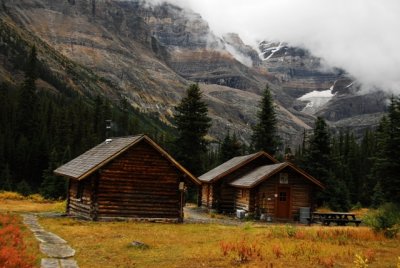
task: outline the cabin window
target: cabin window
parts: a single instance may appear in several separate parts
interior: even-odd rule
[[[279,183],[282,184],[288,184],[288,173],[280,173],[279,176],[280,174],[279,179]]]
[[[76,194],[76,198],[78,199],[82,199],[84,191],[84,182],[82,181],[78,181],[77,191]]]
[[[286,192],[280,192],[279,195],[279,201],[286,201],[287,199],[287,197]]]

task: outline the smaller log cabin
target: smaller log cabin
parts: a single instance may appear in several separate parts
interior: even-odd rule
[[[242,209],[246,211],[257,215],[264,214],[272,215],[276,219],[289,220],[293,220],[295,215],[299,213],[300,207],[312,207],[314,203],[314,199],[316,191],[325,188],[319,181],[291,163],[285,162],[276,164],[260,166],[243,175],[239,176],[234,180],[229,183],[229,186],[234,188],[235,195],[234,202],[235,209]]]
[[[100,144],[55,170],[54,173],[69,178],[67,205],[67,214],[91,220],[142,219],[151,220],[174,221],[179,222],[183,220],[183,195],[182,190],[184,184],[199,187],[200,181],[176,161],[164,150],[148,137],[144,135],[108,139]]]
[[[231,213],[235,211],[235,195],[236,193],[235,188],[228,184],[252,170],[260,166],[277,163],[279,162],[266,152],[260,151],[261,152],[243,156],[235,157],[228,161],[202,175],[198,178],[202,183],[202,191],[201,200],[202,206],[206,207],[209,209],[215,209],[219,212]]]

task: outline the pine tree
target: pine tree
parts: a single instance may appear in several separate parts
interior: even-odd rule
[[[385,164],[382,166],[387,169],[385,171],[385,177],[381,176],[382,180],[382,186],[384,190],[388,197],[392,201],[400,204],[400,139],[400,98],[392,97],[391,102],[389,109],[389,122],[384,160]]]
[[[205,138],[211,125],[211,119],[207,116],[208,110],[206,103],[201,100],[202,95],[199,86],[196,84],[191,84],[187,90],[187,96],[182,99],[178,106],[175,107],[176,111],[174,118],[178,133],[175,143],[175,151],[177,160],[179,161],[195,175],[199,175],[203,170],[202,157],[207,151],[207,142]]]
[[[367,129],[364,134],[363,138],[360,145],[360,161],[359,165],[360,177],[358,182],[358,186],[360,194],[359,199],[362,205],[367,206],[371,205],[371,197],[373,193],[372,189],[376,186],[377,181],[372,174],[372,168],[374,165],[374,160],[377,148],[376,149],[376,145],[375,132]]]
[[[372,158],[373,166],[371,170],[371,174],[369,176],[369,182],[370,182],[368,186],[373,187],[378,181],[386,179],[388,176],[387,172],[390,168],[390,162],[387,158],[387,152],[389,137],[390,122],[385,115],[381,120],[378,127],[375,132],[376,147],[376,151],[374,157]],[[371,203],[371,194],[368,198]],[[382,188],[384,183],[382,183]]]
[[[48,168],[43,171],[43,181],[40,188],[40,194],[44,197],[48,199],[56,199],[65,198],[67,189],[66,188],[66,183],[65,178],[56,175],[52,172],[60,165],[57,161],[57,153],[54,149],[50,154],[50,158]]]
[[[323,118],[318,117],[315,123],[315,126],[313,134],[310,138],[308,148],[305,153],[305,165],[310,174],[315,177],[323,183],[328,182],[330,170],[332,166],[331,155],[331,140],[329,130],[327,125]]]
[[[219,162],[222,163],[227,161],[234,157],[241,155],[242,151],[242,146],[238,139],[237,138],[236,133],[231,136],[229,132],[228,132],[223,141],[221,144]]]
[[[260,106],[260,110],[257,115],[258,123],[253,127],[252,144],[256,151],[262,150],[268,152],[266,153],[275,154],[280,143],[280,139],[277,135],[277,120],[272,96],[268,86],[264,90]]]
[[[18,110],[18,124],[20,133],[29,139],[35,136],[35,131],[37,126],[36,117],[37,105],[36,86],[35,82],[37,78],[37,57],[36,48],[37,47],[33,46],[29,55],[28,60],[26,65],[25,76],[20,92]]]
[[[10,165],[6,164],[4,169],[0,174],[0,189],[7,191],[12,191],[13,187],[11,177],[9,166]]]
[[[378,181],[374,187],[373,189],[373,193],[371,197],[371,205],[373,208],[377,208],[385,202],[385,196],[383,192],[383,190],[380,181]]]
[[[349,192],[346,184],[342,178],[338,178],[333,171],[335,162],[332,158],[339,158],[340,152],[336,156],[332,153],[331,138],[328,126],[322,117],[318,117],[315,124],[314,132],[309,141],[309,146],[305,154],[305,166],[307,171],[313,176],[322,182],[326,187],[325,191],[320,193],[316,200],[320,203],[325,203],[335,210],[345,210],[349,209]]]

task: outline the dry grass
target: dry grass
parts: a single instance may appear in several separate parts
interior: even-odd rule
[[[336,227],[276,225],[260,225],[249,223],[239,226],[228,226],[217,224],[168,224],[125,222],[88,222],[65,218],[43,218],[39,220],[46,229],[55,233],[66,239],[76,251],[76,259],[81,267],[210,267],[366,267],[394,267],[398,266],[400,251],[400,239],[389,240],[365,227]],[[0,211],[25,212],[63,211],[64,204],[59,202],[53,203],[34,202],[30,200],[2,200],[0,202]],[[29,246],[30,253],[36,256],[41,256],[38,252],[38,244],[29,231],[23,228],[24,238]],[[140,241],[149,245],[149,249],[140,249],[128,246],[133,241]]]
[[[400,239],[390,240],[374,233],[368,227],[309,227],[301,226],[297,227],[281,225],[277,226],[258,226],[250,224],[243,226],[226,226],[215,224],[165,224],[122,222],[107,223],[91,222],[84,222],[71,219],[41,219],[42,225],[69,241],[77,251],[76,257],[80,267],[228,267],[236,266],[245,267],[354,267],[356,256],[367,260],[369,267],[396,267],[397,258],[400,254]],[[149,245],[150,249],[137,249],[128,246],[131,241],[140,241]]]
[[[23,196],[18,193],[12,192],[0,192],[0,212],[4,213],[13,212],[13,213],[18,212],[18,213],[23,212],[32,212],[34,213],[39,212],[56,211],[61,212],[65,211],[65,201],[52,201],[46,200],[38,194],[31,195],[26,197]]]

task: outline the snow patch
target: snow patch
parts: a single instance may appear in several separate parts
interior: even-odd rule
[[[331,86],[330,89],[322,91],[315,91],[317,90],[308,93],[297,99],[301,101],[307,102],[307,106],[303,108],[303,112],[310,114],[314,114],[321,107],[330,101],[335,94],[332,93],[333,86]]]
[[[273,55],[285,46],[284,43],[285,42],[279,42],[279,44],[278,45],[273,47],[268,47],[274,44],[273,42],[270,42],[266,44],[261,45],[263,46],[262,54],[261,52],[260,58],[264,61],[266,61],[270,59]],[[265,56],[264,58],[265,54],[269,54],[265,59]]]

